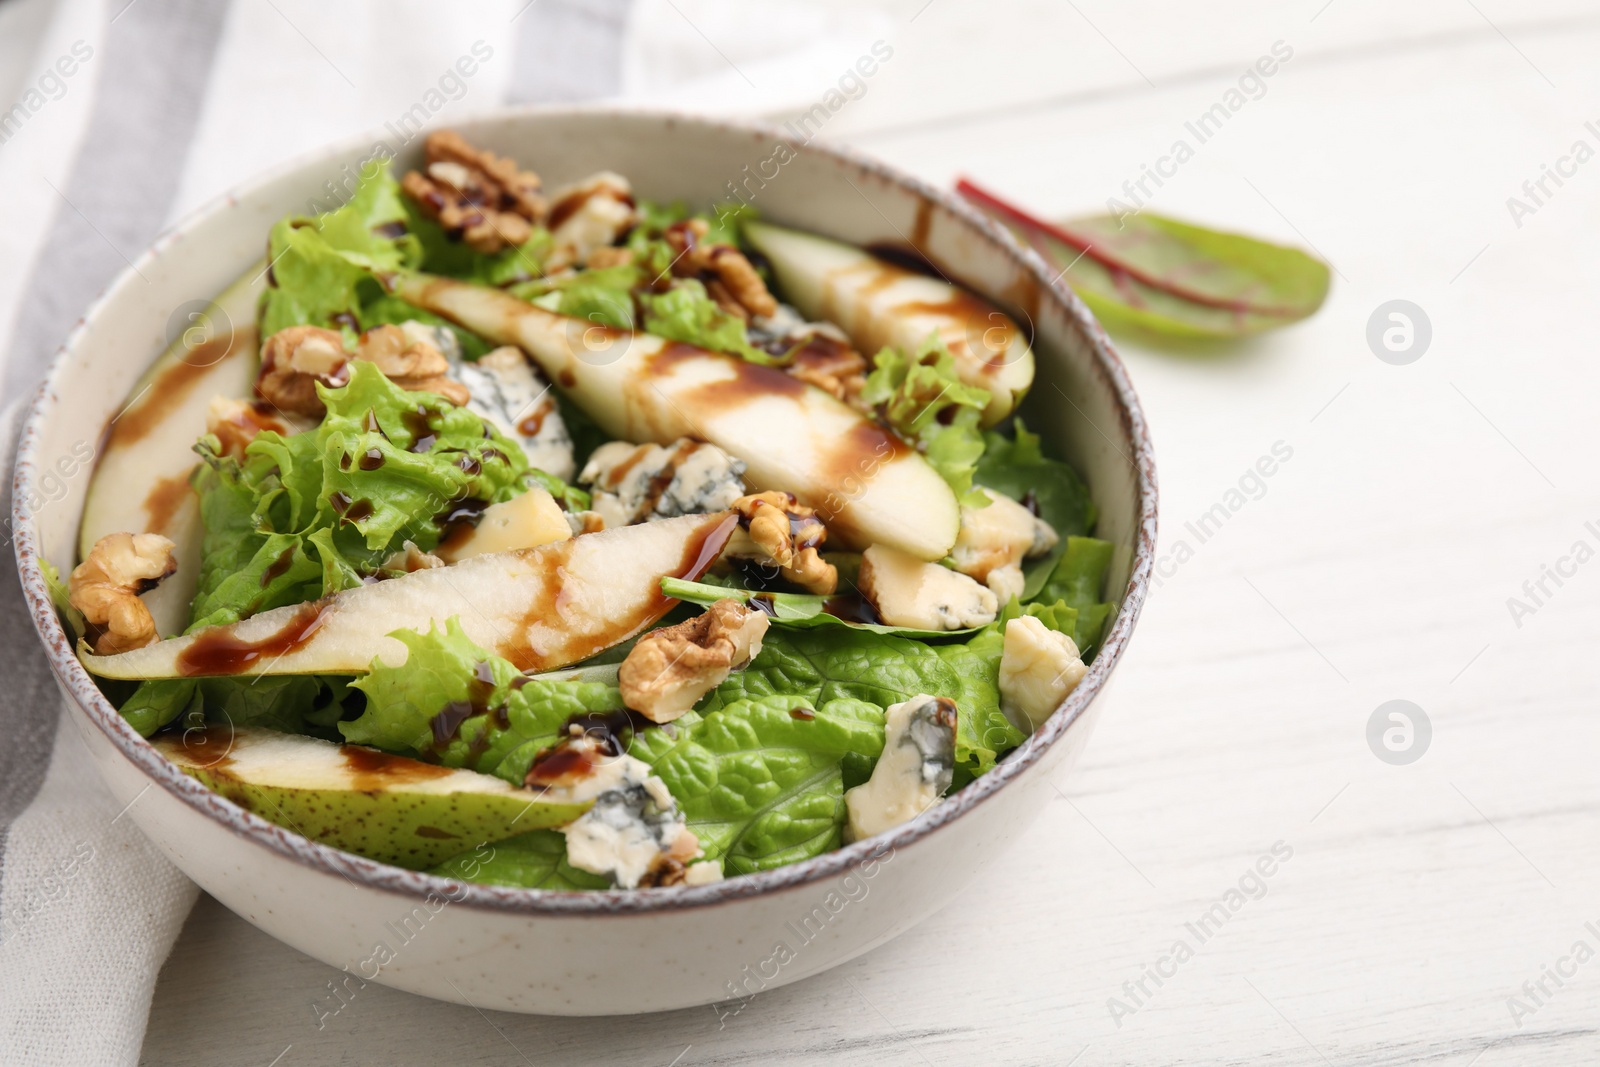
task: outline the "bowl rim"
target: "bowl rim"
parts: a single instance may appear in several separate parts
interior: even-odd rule
[[[1094,370],[1115,397],[1124,432],[1132,443],[1138,511],[1129,580],[1114,623],[1087,675],[1045,724],[989,772],[919,818],[894,830],[797,863],[704,885],[627,890],[562,891],[483,885],[400,868],[326,846],[262,819],[213,792],[182,771],[137,734],[100,691],[79,661],[51,603],[40,564],[40,545],[24,505],[35,483],[43,425],[57,407],[72,354],[111,296],[195,229],[279,178],[321,160],[341,158],[374,143],[374,130],[303,153],[206,202],[167,229],[102,291],[59,348],[27,412],[17,447],[11,515],[21,586],[53,672],[73,703],[144,776],[198,813],[277,856],[364,887],[412,899],[441,897],[473,909],[516,915],[563,916],[630,915],[709,907],[799,888],[881,860],[970,812],[1035,764],[1079,721],[1120,660],[1149,590],[1156,548],[1157,486],[1152,445],[1141,408],[1125,368],[1098,321],[1034,250],[1024,248],[965,200],[846,146],[798,140],[769,123],[721,119],[655,108],[597,104],[506,107],[464,116],[449,125],[456,128],[553,116],[646,120],[668,127],[684,124],[775,139],[797,151],[817,152],[847,170],[899,187],[991,241],[1036,285],[1040,300],[1056,300],[1088,345]]]

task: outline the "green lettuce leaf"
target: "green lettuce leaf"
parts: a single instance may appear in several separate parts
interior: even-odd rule
[[[1097,510],[1083,481],[1069,465],[1044,457],[1039,436],[1028,431],[1019,418],[1015,423],[1014,440],[995,431],[985,434],[985,449],[974,471],[974,482],[1019,500],[1032,499],[1042,519],[1056,530],[1061,539],[1052,553],[1026,566],[1024,600],[1037,597],[1066,547],[1070,537],[1086,535],[1092,530],[1097,516]]]
[[[479,847],[448,860],[427,873],[468,882],[526,888],[573,891],[611,888],[610,879],[576,869],[567,862],[565,836],[556,830],[537,830]]]
[[[335,741],[340,737],[333,727],[345,711],[343,702],[348,694],[346,678],[298,675],[239,678],[171,679],[142,682],[120,709],[122,715],[145,738],[181,718],[187,725],[226,723],[236,727],[258,726],[284,732],[308,734]]]
[[[987,507],[988,497],[973,489],[974,474],[986,447],[978,422],[991,397],[989,391],[960,382],[953,357],[935,334],[909,359],[893,349],[883,349],[874,359],[875,368],[867,379],[860,398],[878,409],[885,422],[903,439],[914,444],[951,487],[962,504],[971,507]]]
[[[844,819],[842,759],[852,753],[875,759],[882,751],[884,726],[881,707],[846,697],[817,705],[793,694],[732,701],[705,713],[692,712],[665,729],[643,731],[634,737],[629,752],[650,765],[671,791],[708,856],[721,859],[727,874],[748,873],[801,861],[837,847]]]
[[[533,280],[511,287],[510,293],[556,313],[584,319],[597,325],[630,330],[635,328],[634,289],[640,284],[641,272],[635,265],[622,265],[613,267],[585,269],[566,277]]]
[[[551,235],[543,226],[533,226],[529,239],[520,246],[509,247],[495,254],[480,253],[461,241],[450,237],[438,223],[426,217],[409,197],[402,197],[406,227],[414,235],[420,249],[420,267],[428,272],[491,286],[507,286],[541,276],[544,262],[551,248]]]
[[[696,279],[680,279],[663,293],[642,292],[636,297],[643,310],[643,328],[648,333],[694,345],[707,350],[739,356],[749,362],[772,365],[787,361],[782,357],[775,357],[749,344],[745,321],[721,309],[708,294],[703,283]]]
[[[1055,604],[1074,612],[1074,625],[1070,628],[1060,624],[1054,627],[1073,636],[1084,662],[1090,662],[1097,651],[1107,624],[1114,613],[1115,605],[1104,602],[1104,590],[1114,548],[1110,542],[1086,537],[1070,537],[1065,539],[1064,549],[1036,598],[1040,605]]]
[[[384,325],[401,325],[413,321],[436,327],[443,327],[453,334],[466,361],[474,361],[495,347],[483,338],[430,311],[413,306],[396,295],[387,293],[365,302],[357,313],[360,327],[365,330]]]
[[[397,182],[379,160],[365,166],[351,199],[341,207],[311,218],[288,217],[273,225],[268,237],[269,285],[262,297],[259,326],[264,338],[287,326],[306,324],[337,328],[352,333],[363,304],[381,298],[385,293],[374,273],[418,268],[422,263],[423,245],[408,227],[408,207]]]
[[[554,743],[572,717],[620,710],[623,706],[616,685],[600,682],[531,678],[521,675],[511,663],[473,644],[453,617],[442,631],[435,627],[427,633],[403,630],[392,634],[408,647],[407,661],[396,667],[375,659],[370,672],[350,684],[366,694],[366,708],[361,716],[338,727],[346,741],[434,759],[447,766],[478,770],[520,786],[537,751]]]
[[[976,632],[976,627],[963,630],[929,630],[849,621],[827,611],[831,598],[813,595],[757,591],[706,582],[692,582],[666,576],[660,583],[665,595],[693,604],[708,606],[721,599],[736,598],[767,614],[774,626],[812,628],[820,626],[840,626],[862,631],[928,640],[950,638]]]
[[[242,462],[222,454],[215,438],[202,438],[196,449],[203,460],[193,477],[203,523],[202,558],[188,631],[230,623],[271,608],[300,603],[358,585],[409,539],[426,551],[439,543],[440,527],[434,518],[459,500],[503,501],[523,491],[528,469],[525,454],[472,412],[431,394],[409,393],[393,385],[371,363],[356,361],[346,387],[320,391],[329,412],[318,429],[286,438],[266,431],[250,442]],[[197,707],[219,714],[234,706],[226,692],[178,680],[143,683],[123,705],[124,716],[145,736]],[[292,697],[284,692],[247,716],[251,722],[288,722]],[[421,432],[436,438],[427,452],[411,452]],[[367,471],[354,458],[381,455],[383,464]],[[334,500],[350,501],[341,513]]]

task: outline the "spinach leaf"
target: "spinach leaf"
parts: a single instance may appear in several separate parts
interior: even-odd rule
[[[662,579],[661,588],[664,595],[702,606],[708,606],[719,600],[731,598],[741,600],[767,614],[774,625],[798,628],[812,628],[822,626],[840,626],[860,631],[928,640],[955,637],[976,632],[976,627],[958,631],[927,630],[878,624],[851,622],[828,612],[830,598],[815,595],[762,592],[666,577]]]
[[[974,481],[1020,501],[1032,501],[1042,519],[1056,530],[1061,539],[1051,553],[1028,565],[1023,600],[1036,598],[1066,547],[1068,537],[1089,534],[1096,520],[1097,510],[1083,481],[1069,465],[1044,457],[1039,436],[1028,431],[1020,418],[1014,424],[1014,439],[993,431],[985,435],[985,450],[975,469]]]

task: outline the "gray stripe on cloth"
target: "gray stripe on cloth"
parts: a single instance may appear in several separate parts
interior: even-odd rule
[[[5,695],[0,717],[0,809],[0,862],[3,862],[6,833],[14,820],[28,807],[43,782],[50,758],[62,701],[28,613],[14,561],[11,521],[12,479],[6,476],[0,484],[0,515],[4,515],[4,545],[8,551],[0,555],[0,649],[5,649],[0,679]],[[24,405],[19,401],[0,413],[0,469],[10,473]],[[4,936],[4,916],[0,916],[0,937]]]
[[[534,0],[516,16],[516,50],[508,97],[511,103],[556,103],[582,101],[616,94],[620,90],[623,35],[631,0]]]
[[[20,396],[36,385],[55,350],[98,293],[152,242],[163,226],[178,187],[228,5],[207,0],[110,0],[110,13],[117,15],[107,29],[102,72],[87,129],[70,177],[58,190],[56,213],[21,308],[5,372],[5,396]]]

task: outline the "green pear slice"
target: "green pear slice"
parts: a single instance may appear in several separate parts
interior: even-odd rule
[[[338,593],[318,601],[266,611],[246,619],[111,656],[80,655],[88,670],[106,678],[147,679],[201,676],[366,673],[375,657],[395,666],[405,663],[407,648],[389,634],[402,629],[425,631],[456,617],[469,639],[531,673],[574,664],[637,634],[678,602],[660,591],[662,577],[698,578],[718,556],[737,523],[733,512],[657,520],[519,550],[474,556],[449,566],[422,570]]]
[[[928,561],[943,558],[954,544],[960,520],[953,492],[924,458],[888,430],[825,393],[781,371],[648,334],[618,330],[550,312],[498,290],[420,274],[401,280],[398,293],[408,302],[444,316],[497,343],[519,345],[566,394],[614,438],[667,444],[685,436],[715,444],[747,464],[746,481],[753,490],[786,490],[817,510],[829,528],[829,545],[862,549],[881,542]]]
[[[991,399],[982,419],[985,425],[995,424],[1013,411],[1034,380],[1034,358],[1026,335],[1017,323],[984,299],[942,280],[897,267],[859,248],[811,234],[752,221],[743,227],[746,240],[770,261],[783,296],[808,318],[830,320],[845,330],[858,350],[870,356],[885,346],[912,353],[935,332],[949,348],[963,383],[991,391]]]
[[[206,410],[213,397],[242,398],[248,396],[257,373],[259,347],[254,325],[256,303],[266,275],[259,264],[222,293],[211,305],[193,312],[185,328],[132,390],[127,403],[110,422],[88,490],[79,536],[79,557],[86,558],[97,539],[115,532],[162,534],[174,542],[178,571],[142,598],[157,623],[157,633],[174,634],[186,627],[199,570],[202,529],[197,500],[187,481],[197,460],[192,446],[206,430]]]
[[[426,869],[456,855],[523,832],[565,825],[583,814],[590,804],[555,804],[495,777],[466,770],[454,770],[369,748],[266,730],[214,725],[154,739],[154,746],[184,771],[215,792],[267,820],[323,844],[409,869]]]

